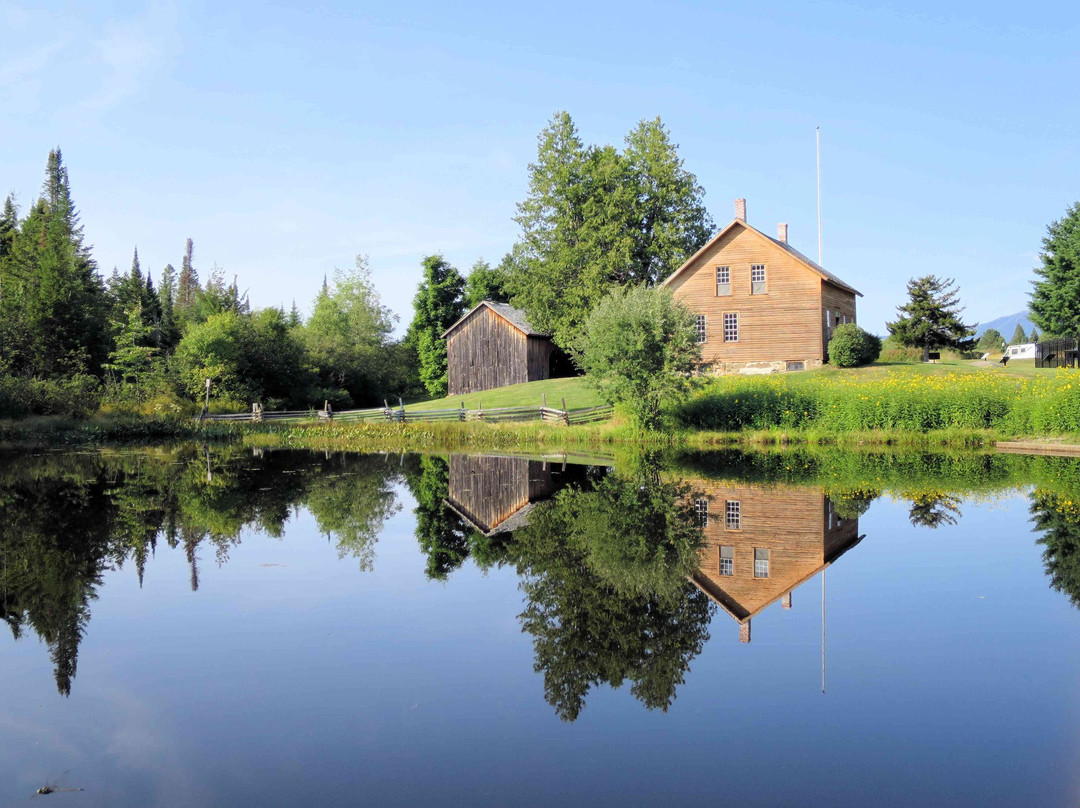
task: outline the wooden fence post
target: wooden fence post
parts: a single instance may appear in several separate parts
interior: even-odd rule
[[[399,396],[400,415],[401,421],[404,424],[406,421],[406,416],[403,401]]]
[[[460,409],[459,420],[463,422],[466,421],[466,411],[465,404],[464,400],[462,400]]]
[[[482,401],[478,400],[477,419],[482,421],[483,419]]]
[[[569,413],[564,396],[561,400],[562,402],[563,414],[566,427],[570,425]]]
[[[384,414],[387,420],[390,420],[392,417],[390,408],[387,399],[384,399]]]

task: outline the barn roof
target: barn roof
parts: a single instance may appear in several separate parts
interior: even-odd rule
[[[735,219],[722,229],[670,276],[661,285],[668,285],[677,277],[694,264],[697,259],[737,225],[762,238],[793,256],[798,261],[827,281],[838,287],[861,297],[862,293],[791,246],[758,230],[742,219]]]
[[[550,336],[542,332],[533,329],[529,323],[525,312],[508,304],[488,301],[482,301],[447,329],[441,336],[445,338],[460,325],[468,319],[482,307],[486,307],[507,321],[520,331],[529,336]]]

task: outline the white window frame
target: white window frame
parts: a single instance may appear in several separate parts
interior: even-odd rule
[[[770,552],[768,548],[754,548],[754,578],[759,579],[770,578]]]
[[[716,266],[716,296],[730,296],[732,293],[731,285],[730,266]],[[726,281],[721,280],[722,277],[726,277]]]
[[[766,264],[751,264],[750,272],[751,286],[751,294],[767,294],[767,271]],[[755,275],[759,275],[759,279],[755,280]]]
[[[739,342],[739,316],[738,312],[725,312],[723,315],[723,342]]]
[[[695,522],[697,526],[704,529],[709,525],[709,503],[708,499],[700,499],[694,501],[694,512]]]
[[[720,545],[718,552],[718,574],[725,577],[734,576],[734,546],[730,545]]]
[[[725,530],[741,530],[741,501],[737,500],[725,500]]]
[[[703,344],[707,342],[707,316],[704,314],[698,314],[695,326],[695,331],[698,344]]]

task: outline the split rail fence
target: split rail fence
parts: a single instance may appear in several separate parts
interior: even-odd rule
[[[562,409],[548,407],[545,400],[540,406],[525,406],[484,409],[481,402],[477,409],[466,409],[463,402],[460,408],[436,410],[407,410],[401,402],[396,408],[387,404],[382,408],[334,412],[328,403],[321,410],[275,411],[264,411],[260,404],[254,404],[251,413],[211,414],[204,411],[198,418],[199,422],[300,422],[309,421],[332,422],[385,421],[402,423],[448,421],[482,421],[489,422],[538,421],[562,424],[566,426],[604,421],[612,417],[613,407],[608,405],[568,410],[564,399]]]

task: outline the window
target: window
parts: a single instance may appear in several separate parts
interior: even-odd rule
[[[770,550],[761,548],[754,548],[754,578],[769,578]]]
[[[716,267],[716,292],[717,296],[726,296],[731,295],[730,274],[730,267],[726,266]]]
[[[708,500],[695,500],[694,505],[694,516],[696,527],[704,528],[708,526],[708,520],[709,516],[708,509]]]
[[[739,338],[739,334],[738,313],[726,313],[723,315],[724,337],[724,342],[736,342]]]
[[[734,573],[734,546],[720,546],[719,551],[719,574],[722,576],[732,576]]]
[[[701,314],[697,316],[695,330],[698,343],[706,343],[706,315]]]
[[[751,267],[751,294],[764,294],[767,292],[766,281],[766,266],[763,264],[753,264]]]
[[[805,365],[803,361],[788,361],[786,364],[787,371],[801,371],[805,369]]]
[[[741,501],[729,501],[725,502],[726,529],[731,530],[741,530]]]

